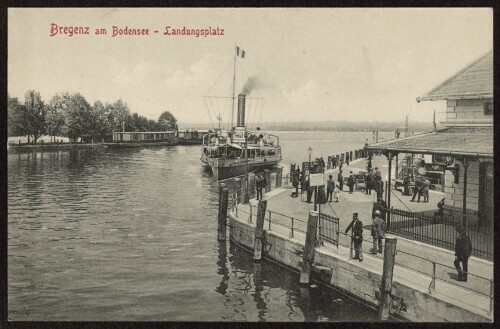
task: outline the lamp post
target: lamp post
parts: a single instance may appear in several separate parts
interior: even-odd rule
[[[310,177],[311,175],[311,168],[312,170],[311,163],[311,157],[312,151],[313,149],[309,146],[308,150],[309,158],[309,182],[311,183]],[[314,211],[317,211],[317,186],[315,186],[314,193]]]

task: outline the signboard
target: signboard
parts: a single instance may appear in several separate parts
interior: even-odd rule
[[[310,174],[310,186],[319,186],[324,185],[324,178],[323,173],[318,173],[316,174]]]

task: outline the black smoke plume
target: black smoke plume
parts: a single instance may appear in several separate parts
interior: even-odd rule
[[[252,92],[252,90],[259,88],[262,86],[262,82],[258,77],[254,76],[248,78],[244,85],[241,93],[248,95]]]

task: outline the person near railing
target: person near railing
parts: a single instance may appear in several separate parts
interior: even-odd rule
[[[307,203],[312,203],[311,198],[312,200],[313,189],[314,188],[310,187],[310,182],[308,177],[305,182],[304,187],[306,191],[307,195]]]
[[[329,175],[329,179],[327,181],[327,196],[328,202],[332,202],[332,197],[334,189],[335,184],[334,183],[333,176],[331,175]]]
[[[363,260],[362,244],[363,240],[363,225],[361,220],[359,220],[358,213],[353,213],[353,219],[346,229],[345,232],[347,235],[349,230],[351,230],[351,251],[354,246],[354,259],[358,259],[361,263]],[[352,250],[351,253],[352,256]]]
[[[257,200],[262,199],[263,195],[262,194],[263,189],[265,188],[267,184],[266,180],[261,173],[259,175],[256,181],[257,196]]]
[[[462,281],[467,282],[468,264],[468,260],[471,254],[472,250],[472,245],[469,237],[466,233],[466,228],[463,226],[458,226],[457,229],[459,235],[456,240],[455,247],[455,256],[454,265],[458,272],[458,281]],[[462,268],[460,265],[461,262]]]
[[[371,234],[373,238],[373,247],[372,252],[373,254],[382,253],[383,249],[382,240],[384,238],[385,234],[385,223],[383,219],[381,217],[381,213],[378,209],[375,212],[375,218],[374,218],[372,223]]]

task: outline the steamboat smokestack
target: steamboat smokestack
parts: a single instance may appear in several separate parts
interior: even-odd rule
[[[242,127],[245,126],[245,109],[246,95],[244,94],[239,94],[238,97],[238,108],[237,121],[237,125],[238,127]]]

